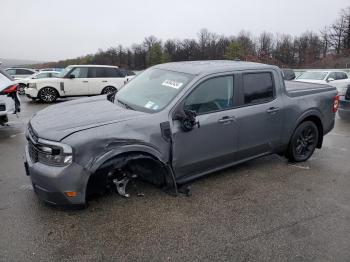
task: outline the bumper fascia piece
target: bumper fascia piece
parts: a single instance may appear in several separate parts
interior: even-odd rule
[[[25,155],[26,160],[25,165],[26,173],[30,178],[35,192],[40,199],[50,204],[60,206],[83,205],[86,203],[86,188],[88,180],[90,174],[81,166],[73,162],[70,165],[62,167],[50,166],[37,162],[33,163],[29,155],[28,146],[26,146]],[[65,192],[73,192],[71,191],[77,192],[76,197],[70,197],[66,196]]]

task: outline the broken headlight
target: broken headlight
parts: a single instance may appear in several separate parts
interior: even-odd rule
[[[65,166],[71,164],[73,160],[72,152],[72,148],[70,146],[60,143],[39,139],[38,144],[34,147],[36,147],[37,155],[37,161],[44,164],[52,166]]]

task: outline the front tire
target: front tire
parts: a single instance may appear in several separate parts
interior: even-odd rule
[[[287,153],[287,158],[292,162],[303,162],[307,160],[311,157],[315,150],[318,142],[319,136],[319,131],[316,125],[311,121],[305,121],[298,126],[294,132],[290,141],[289,147]]]
[[[58,97],[58,93],[54,88],[50,87],[45,87],[41,89],[38,94],[38,98],[41,99],[39,100],[45,103],[51,103],[56,101]]]

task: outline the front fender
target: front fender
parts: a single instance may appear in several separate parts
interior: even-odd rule
[[[117,148],[113,148],[98,156],[87,166],[87,169],[92,173],[96,172],[97,169],[104,163],[108,160],[118,156],[119,155],[127,153],[142,153],[153,156],[156,159],[165,165],[166,165],[167,160],[165,160],[161,153],[156,149],[147,145],[144,145],[134,144],[132,145],[127,145],[120,147]]]

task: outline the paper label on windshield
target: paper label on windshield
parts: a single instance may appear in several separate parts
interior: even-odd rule
[[[144,107],[147,108],[151,109],[154,105],[155,104],[151,101],[150,101],[146,103]]]
[[[173,87],[171,88],[179,89],[183,84],[183,83],[172,80],[166,80],[161,84],[164,86]]]

